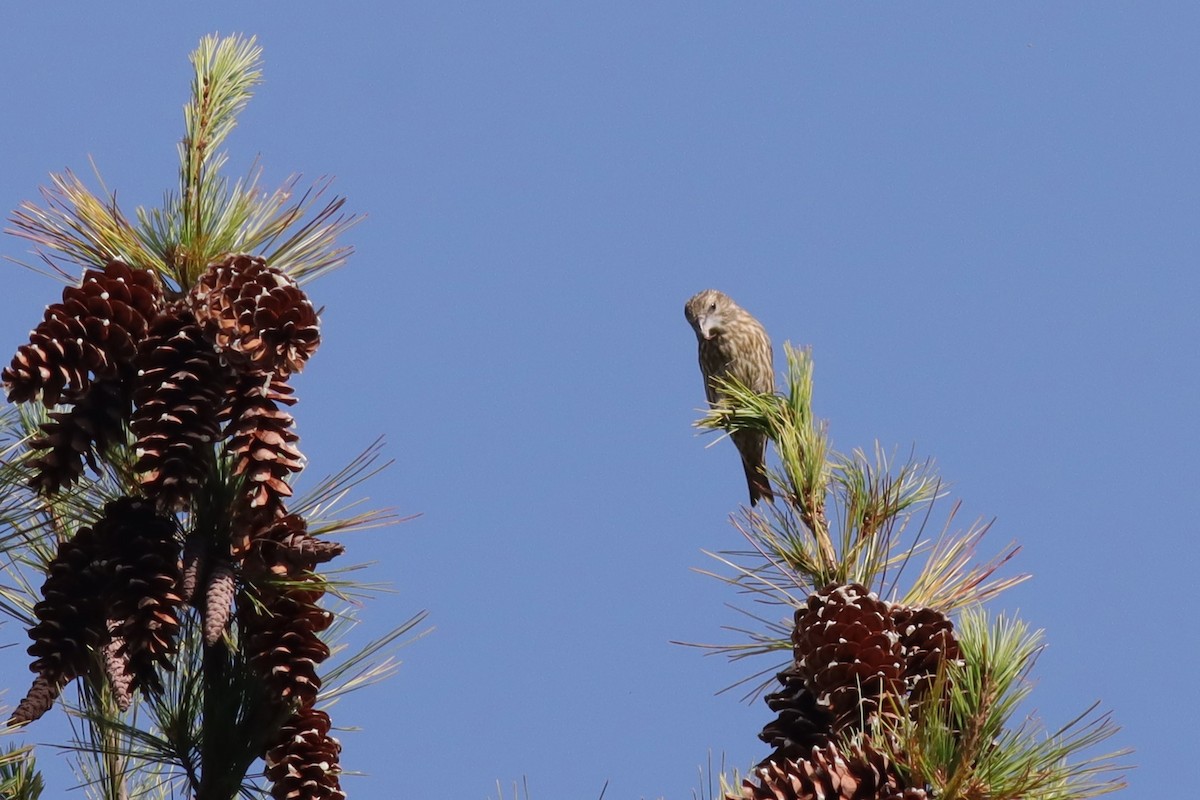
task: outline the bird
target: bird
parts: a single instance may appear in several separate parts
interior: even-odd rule
[[[714,384],[714,378],[736,379],[748,388],[759,393],[772,393],[775,389],[772,345],[768,335],[761,323],[722,292],[708,288],[694,295],[685,304],[685,316],[697,337],[700,369],[703,377],[707,402],[714,408],[724,399],[722,393]],[[761,499],[773,500],[774,496],[764,470],[765,463],[766,435],[751,431],[736,431],[730,436],[740,453],[752,507]]]

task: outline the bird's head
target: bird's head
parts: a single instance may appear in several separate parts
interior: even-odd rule
[[[727,322],[728,312],[735,308],[733,301],[720,291],[709,289],[698,293],[688,300],[685,306],[685,316],[700,340],[710,340],[721,333]]]

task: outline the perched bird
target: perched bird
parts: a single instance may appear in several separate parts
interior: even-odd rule
[[[709,404],[715,407],[723,397],[713,383],[713,379],[719,377],[736,379],[752,390],[761,393],[774,392],[773,351],[767,332],[757,320],[721,291],[709,289],[696,294],[685,305],[685,316],[695,332],[699,347],[699,363]],[[752,506],[762,498],[773,500],[773,494],[764,472],[766,439],[764,435],[748,431],[739,431],[730,435],[741,456]]]

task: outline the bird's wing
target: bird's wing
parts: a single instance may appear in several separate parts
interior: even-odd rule
[[[775,380],[773,350],[773,346],[764,329],[761,341],[762,354],[763,362],[766,366],[766,371],[760,384],[753,387],[758,393],[773,393],[775,390]]]
[[[714,343],[710,341],[701,341],[699,348],[699,363],[704,382],[706,398],[710,406],[714,406],[718,403],[719,395],[712,383],[712,378],[723,373],[724,367],[724,362]]]

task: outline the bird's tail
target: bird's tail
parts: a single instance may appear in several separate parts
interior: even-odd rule
[[[774,495],[769,482],[761,466],[753,464],[743,460],[743,466],[748,487],[751,505],[755,506],[760,499],[764,499],[770,502],[774,500]]]
[[[765,472],[766,437],[761,434],[744,431],[734,433],[731,437],[740,454],[752,506],[762,499],[773,502],[774,496]]]

